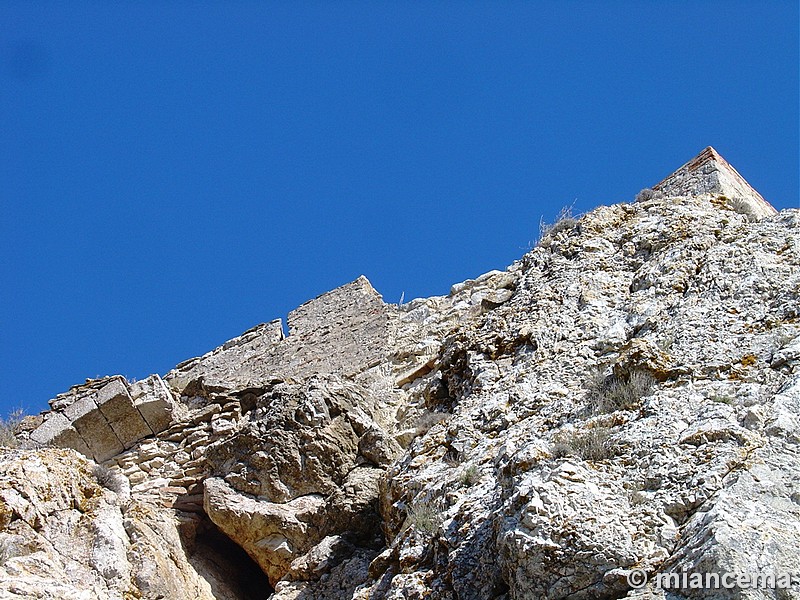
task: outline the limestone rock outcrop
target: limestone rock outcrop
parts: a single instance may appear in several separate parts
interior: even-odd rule
[[[535,248],[509,267],[454,285],[447,296],[418,299],[403,305],[387,305],[364,277],[304,304],[289,315],[287,337],[279,320],[259,325],[204,356],[184,362],[165,375],[130,384],[118,376],[88,383],[56,398],[41,423],[20,435],[21,443],[36,449],[3,451],[0,471],[0,597],[328,600],[607,598],[800,598],[800,581],[785,589],[660,589],[657,577],[674,573],[800,573],[800,210],[776,211],[711,147],[633,202],[604,207],[551,226]],[[650,578],[635,590],[631,573]]]
[[[275,584],[291,570],[294,561],[301,558],[326,538],[336,536],[365,551],[380,549],[383,543],[377,499],[379,479],[400,448],[373,418],[373,400],[358,386],[335,377],[315,376],[303,385],[280,382],[264,390],[257,398],[235,434],[210,446],[206,454],[213,476],[205,480],[205,510],[212,522],[243,546]]]
[[[135,598],[169,598],[175,600],[233,600],[250,597],[241,581],[246,575],[229,555],[197,542],[198,528],[196,522],[179,524],[174,511],[131,498],[130,489],[125,479],[105,470],[73,451],[53,449],[34,451],[0,449],[0,597],[49,600],[131,600]]]

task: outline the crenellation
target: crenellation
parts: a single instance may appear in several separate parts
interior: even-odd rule
[[[305,377],[317,373],[358,374],[381,362],[385,357],[390,328],[390,310],[364,276],[305,303],[290,313],[288,319],[290,335],[284,338],[279,320],[259,326],[226,343],[200,358],[178,366],[165,376],[167,383],[184,396],[196,395],[196,390],[202,390],[205,397],[210,398],[214,389],[241,389],[264,386],[277,379],[289,377]]]

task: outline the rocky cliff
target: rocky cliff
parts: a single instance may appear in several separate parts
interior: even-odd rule
[[[300,306],[288,316],[288,337],[279,322],[263,324],[164,375],[133,383],[116,376],[79,385],[51,400],[51,410],[18,429],[20,448],[2,450],[0,461],[0,598],[96,599],[309,599],[764,598],[800,598],[800,589],[660,589],[658,573],[800,573],[800,210],[777,212],[711,147],[631,203],[599,208],[577,219],[565,218],[547,229],[537,246],[511,266],[453,286],[450,295],[387,305],[364,277]],[[633,575],[651,578],[642,588]]]

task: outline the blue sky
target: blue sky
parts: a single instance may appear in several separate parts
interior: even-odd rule
[[[448,292],[450,284],[511,263],[537,238],[540,218],[553,219],[563,205],[582,212],[601,204],[627,201],[712,144],[777,208],[798,207],[798,2],[612,2],[79,2],[64,2],[0,2],[0,278],[0,415],[17,406],[37,413],[49,398],[86,378],[117,373],[140,378],[207,351],[257,323],[281,317],[306,300],[364,274],[389,302]]]

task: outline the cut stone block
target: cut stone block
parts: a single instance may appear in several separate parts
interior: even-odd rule
[[[53,440],[53,444],[60,447],[72,448],[88,458],[94,458],[94,453],[86,444],[84,440],[72,426],[70,426],[57,437]]]
[[[91,450],[96,462],[102,462],[122,452],[124,447],[100,410],[92,410],[73,421],[73,427],[84,440]]]
[[[85,417],[90,413],[98,410],[94,395],[87,395],[75,401],[71,404],[63,409],[63,414],[68,420],[72,422]]]
[[[126,449],[131,448],[136,442],[145,437],[150,436],[153,432],[134,405],[133,401],[123,380],[119,378],[111,381],[97,392],[97,405],[122,444]]]
[[[70,426],[70,421],[63,414],[56,412],[49,412],[43,423],[30,434],[30,439],[34,442],[38,444],[46,445],[50,444]]]
[[[74,402],[76,398],[76,394],[74,389],[68,390],[70,391],[59,394],[48,402],[52,410],[62,410]]]
[[[51,412],[41,425],[33,431],[31,433],[30,439],[38,444],[72,448],[90,458],[93,458],[93,453],[85,443],[83,439],[71,425],[70,421],[62,414],[58,412]]]
[[[110,426],[126,450],[133,447],[138,441],[153,434],[153,432],[141,416],[139,412],[134,410],[130,413],[128,417],[119,421],[109,421]]]
[[[133,411],[133,402],[128,392],[127,387],[120,377],[110,381],[97,392],[96,403],[108,421],[118,421],[123,419]]]
[[[149,427],[155,433],[159,433],[168,427],[172,421],[175,408],[175,403],[163,380],[157,375],[153,375],[141,381],[136,382],[130,386],[130,391],[133,398],[133,404]]]

